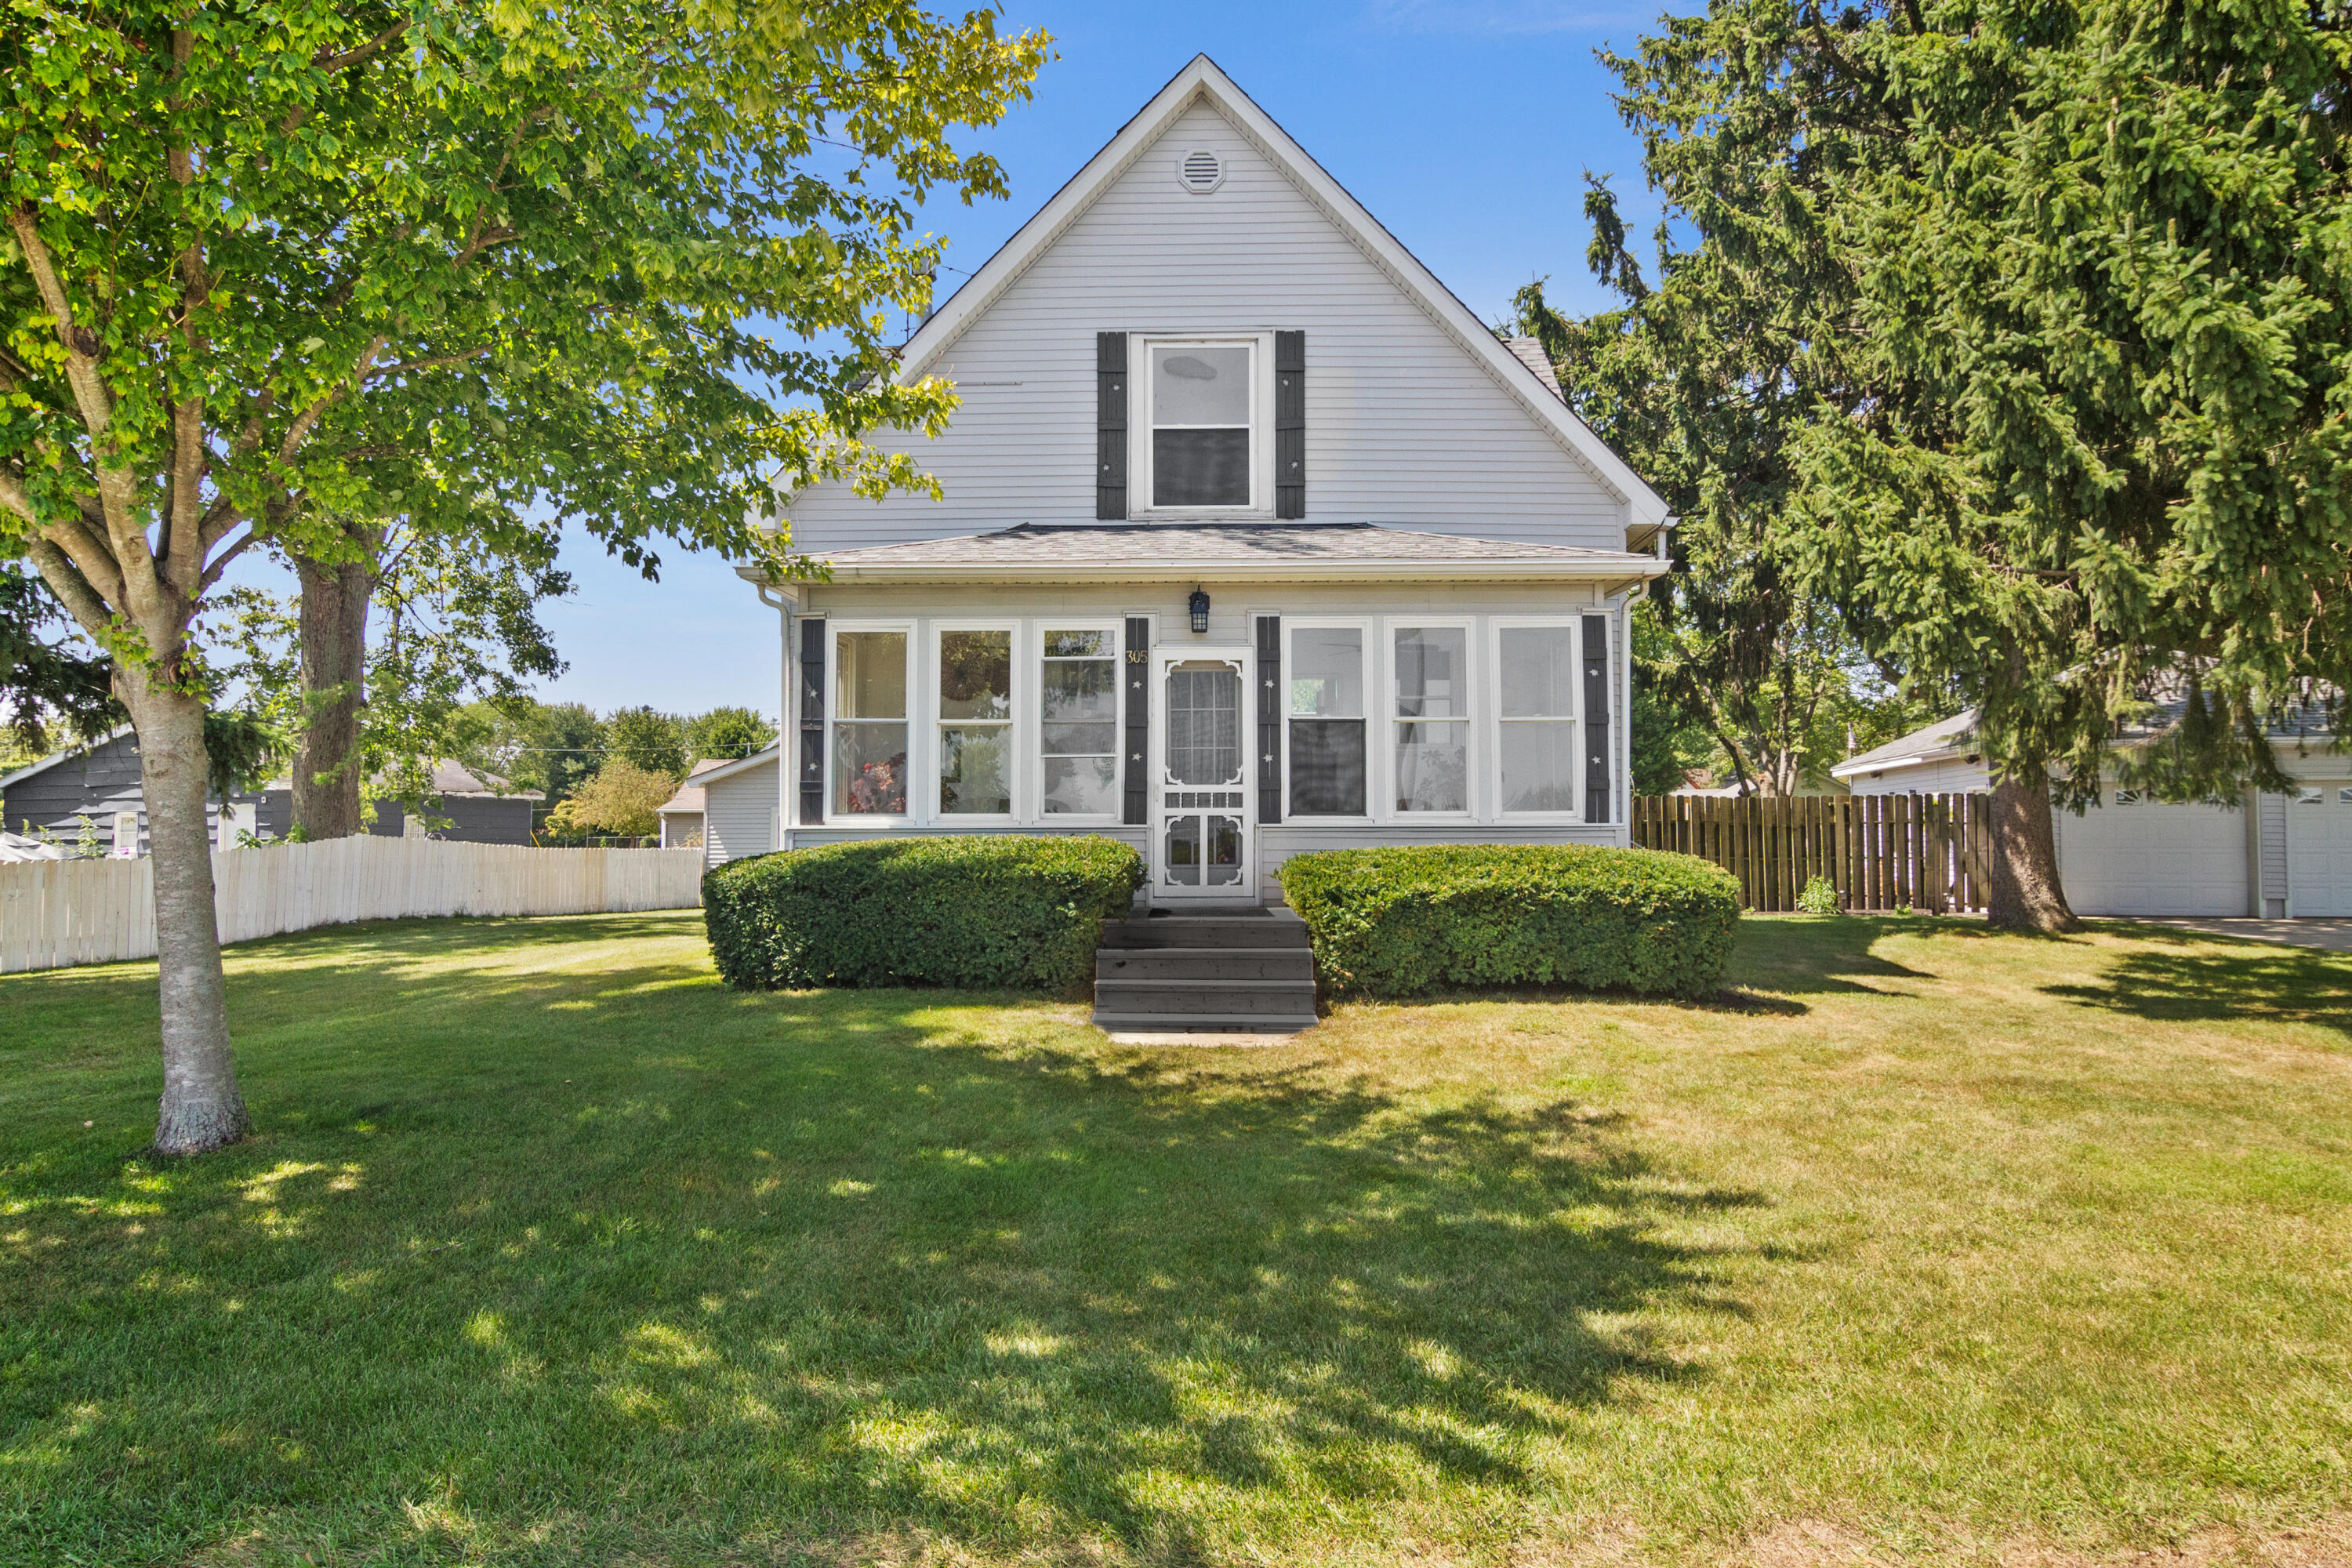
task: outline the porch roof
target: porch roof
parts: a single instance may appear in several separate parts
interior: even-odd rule
[[[1630,584],[1665,573],[1670,563],[1652,554],[1511,542],[1356,523],[1024,525],[1000,531],[838,552],[829,558],[834,581],[1192,581],[1206,575],[1224,580],[1287,581],[1571,579]]]

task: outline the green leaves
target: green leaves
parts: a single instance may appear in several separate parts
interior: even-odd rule
[[[1994,765],[2030,776],[2050,764],[2093,788],[2119,729],[2163,696],[2166,714],[2225,712],[2223,723],[2166,718],[2166,772],[2185,793],[2275,776],[2262,726],[2309,696],[2352,683],[2352,209],[2344,183],[2346,17],[2283,0],[2211,0],[2159,9],[2119,0],[1967,0],[1853,5],[1832,20],[1790,0],[1719,0],[1617,60],[1652,178],[1700,243],[1669,257],[1640,324],[1665,430],[1686,434],[1700,544],[1733,498],[1766,504],[1757,558],[1778,557],[1803,592],[1827,597],[1872,656],[1916,684],[1974,702]]]

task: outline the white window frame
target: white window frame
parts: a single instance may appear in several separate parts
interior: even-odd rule
[[[1026,668],[1024,622],[1015,617],[925,618],[919,695],[910,689],[909,707],[919,705],[925,716],[921,740],[924,790],[915,815],[919,822],[931,826],[1004,826],[1020,822],[1024,800],[1023,733],[1034,727],[1026,721],[1028,708],[1021,697],[1022,672]],[[941,643],[945,634],[975,631],[1009,633],[1009,671],[1011,714],[1003,723],[1008,738],[1007,796],[1011,808],[1007,813],[945,813],[939,805],[940,770],[945,752],[940,731],[951,725],[991,721],[951,721],[942,714]],[[910,807],[917,805],[910,792]]]
[[[1585,731],[1583,615],[1517,615],[1492,617],[1488,623],[1486,690],[1489,776],[1484,780],[1491,788],[1495,820],[1530,824],[1581,824],[1585,820],[1587,803]],[[1502,714],[1501,682],[1504,670],[1501,645],[1504,631],[1521,629],[1569,630],[1573,653],[1567,716],[1572,734],[1570,791],[1574,805],[1569,811],[1509,811],[1504,804],[1500,773],[1503,725],[1512,722],[1560,722],[1562,719],[1509,720]]]
[[[920,624],[913,619],[851,619],[825,616],[827,642],[824,672],[824,826],[885,831],[901,829],[918,820],[922,798],[916,781],[929,776],[923,766],[921,740],[923,703],[921,698],[923,637]],[[839,696],[839,638],[842,635],[871,632],[903,633],[907,639],[906,700],[908,737],[908,811],[903,814],[842,814],[835,811],[834,772],[838,754],[835,729],[841,721]]]
[[[1454,615],[1388,616],[1380,620],[1379,689],[1381,752],[1377,775],[1381,793],[1375,805],[1374,819],[1385,823],[1451,823],[1481,821],[1488,793],[1481,787],[1488,765],[1484,741],[1487,680],[1476,616]],[[1465,754],[1465,807],[1455,811],[1408,811],[1396,807],[1398,729],[1402,723],[1425,721],[1402,719],[1397,712],[1395,643],[1397,630],[1410,628],[1458,629],[1464,633],[1465,711],[1460,719],[1433,721],[1464,725]]]
[[[1377,645],[1382,636],[1378,619],[1367,616],[1281,616],[1282,689],[1277,694],[1281,732],[1283,822],[1308,824],[1361,824],[1377,819],[1383,786],[1377,753],[1382,744],[1380,717],[1374,710],[1385,693],[1381,682],[1381,658]],[[1295,716],[1288,706],[1291,675],[1296,667],[1292,640],[1297,630],[1356,630],[1361,637],[1364,742],[1367,754],[1364,760],[1366,810],[1362,815],[1294,814],[1291,810],[1291,765],[1294,752],[1289,728]],[[1390,707],[1393,707],[1392,694],[1387,694]]]
[[[1129,333],[1129,515],[1142,520],[1163,520],[1193,517],[1229,520],[1272,520],[1275,510],[1275,461],[1272,423],[1274,397],[1274,334],[1270,331],[1222,333]],[[1154,506],[1154,489],[1150,354],[1156,347],[1248,347],[1252,352],[1250,384],[1250,501],[1243,506]]]
[[[1081,614],[1066,618],[1033,617],[1028,623],[1031,629],[1027,680],[1037,700],[1023,746],[1024,755],[1033,763],[1028,795],[1015,798],[1027,805],[1030,822],[1041,826],[1099,826],[1121,824],[1124,816],[1124,795],[1128,765],[1125,759],[1126,667],[1123,618],[1097,618],[1097,615]],[[1108,637],[1114,673],[1115,707],[1111,756],[1118,763],[1113,808],[1103,814],[1047,813],[1043,797],[1045,768],[1043,686],[1046,631],[1100,632]],[[1016,727],[1021,710],[1016,703]]]

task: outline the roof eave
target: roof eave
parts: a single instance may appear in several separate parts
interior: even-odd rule
[[[1215,582],[1490,581],[1537,580],[1643,582],[1669,571],[1669,563],[1650,557],[1629,555],[1569,563],[1514,561],[1443,562],[1412,559],[1292,561],[1212,561],[1146,563],[1079,560],[1050,563],[833,563],[831,582]]]
[[[750,755],[698,775],[698,783],[705,786],[709,784],[722,781],[762,763],[771,763],[778,761],[780,745],[772,742],[770,746]]]

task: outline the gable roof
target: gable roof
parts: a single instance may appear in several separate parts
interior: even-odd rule
[[[1976,710],[1972,708],[1832,765],[1828,771],[1832,778],[1845,779],[1894,767],[1916,765],[1970,754],[1976,751]],[[2273,717],[2264,727],[2273,745],[2289,741],[2334,741],[2323,697],[2315,697]],[[2116,741],[2124,746],[2144,742],[2180,720],[2186,709],[2186,697],[2168,690],[2152,698],[2152,710],[2125,726]]]
[[[702,784],[697,781],[709,773],[730,765],[735,759],[709,758],[698,760],[692,764],[686,782],[681,784],[672,797],[657,808],[657,815],[677,814],[701,814],[705,809],[705,797]]]
[[[0,777],[0,790],[7,789],[23,781],[32,778],[69,759],[86,754],[133,732],[133,726],[126,723],[101,736],[65,748]]]
[[[1191,581],[1205,574],[1228,580],[1281,581],[1297,577],[1427,580],[1546,577],[1612,581],[1642,581],[1667,571],[1671,563],[1656,556],[1583,548],[1500,542],[1359,522],[1319,524],[1286,522],[1264,524],[1181,524],[1024,525],[992,532],[838,552],[830,556],[831,580]]]
[[[1554,366],[1544,353],[1539,339],[1528,336],[1511,336],[1503,340],[1514,355],[1532,371],[1555,395],[1565,397]]]
[[[1223,115],[1361,251],[1527,410],[1530,416],[1627,504],[1634,527],[1656,526],[1670,515],[1664,500],[1568,407],[1553,384],[1496,334],[1205,55],[1197,55],[1024,225],[926,320],[902,348],[898,376],[905,384],[919,380],[972,323],[1194,103],[1204,101]]]
[[[781,746],[779,742],[741,759],[717,762],[708,772],[699,772],[694,775],[700,780],[701,785],[718,782],[760,766],[776,763]]]
[[[1912,765],[1963,753],[1972,738],[1975,712],[1972,708],[1832,765],[1828,771],[1832,778],[1845,779],[1892,766]]]

